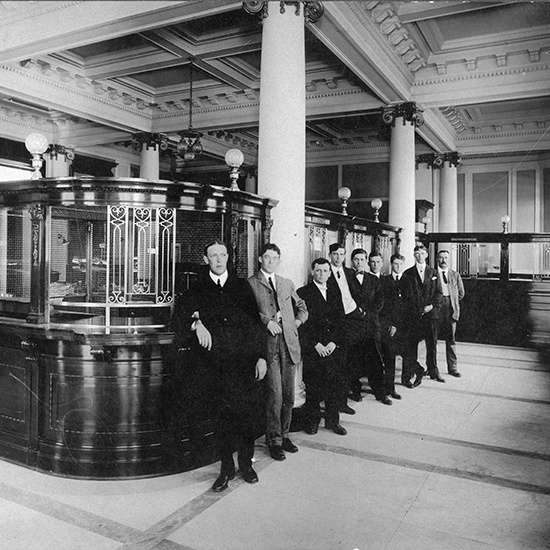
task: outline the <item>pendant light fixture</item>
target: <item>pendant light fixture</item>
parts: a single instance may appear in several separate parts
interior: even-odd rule
[[[190,58],[190,78],[189,107],[189,125],[187,130],[178,132],[180,139],[177,145],[178,154],[186,161],[194,160],[196,155],[200,155],[203,151],[203,147],[200,140],[203,134],[194,130],[192,124],[193,100],[193,80],[194,58]]]

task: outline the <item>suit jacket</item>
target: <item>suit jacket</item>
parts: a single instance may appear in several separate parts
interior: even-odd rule
[[[423,317],[427,319],[438,319],[440,303],[441,303],[442,294],[437,271],[426,264],[424,275],[424,281],[422,283],[416,265],[404,271],[403,275],[409,278],[412,285],[412,290],[410,298],[411,302],[411,314],[414,315],[416,321]],[[423,315],[424,307],[431,304],[434,308],[429,312]]]
[[[380,340],[380,322],[379,315],[384,303],[384,298],[381,281],[378,277],[370,273],[364,273],[362,284],[360,283],[354,271],[354,279],[355,291],[358,297],[358,306],[363,312],[366,323],[366,334],[367,338],[371,338],[376,340]]]
[[[448,283],[447,283],[449,291],[450,297],[450,301],[452,308],[453,312],[452,317],[454,321],[458,321],[460,316],[460,300],[462,300],[465,294],[464,286],[461,277],[459,273],[448,268],[447,275]]]
[[[355,270],[347,267],[343,265],[343,270],[347,280],[348,284],[352,297],[356,302],[359,307],[360,298],[355,274]],[[327,286],[338,289],[340,293],[340,288],[338,284],[337,280],[333,273],[331,267],[331,274],[327,282]]]
[[[264,274],[260,271],[247,279],[255,296],[258,306],[262,323],[266,326],[271,321],[277,322],[277,302],[280,310],[283,334],[292,362],[296,365],[301,359],[301,351],[295,319],[305,323],[308,317],[308,311],[305,303],[296,292],[294,285],[291,280],[275,275],[276,296]],[[268,332],[268,351],[276,340]]]
[[[332,341],[339,347],[345,346],[345,333],[343,320],[345,316],[339,289],[327,285],[327,299],[325,300],[321,292],[315,284],[313,281],[296,292],[305,301],[309,315],[308,321],[300,327],[299,331],[301,338],[303,356],[317,360],[319,357],[314,347],[319,343],[326,345]]]
[[[397,333],[403,332],[406,329],[409,318],[409,314],[408,307],[410,307],[410,301],[407,301],[410,290],[410,279],[402,276],[397,283],[391,274],[380,277],[380,281],[384,297],[384,304],[379,316],[382,333],[388,332],[392,326],[397,328]]]

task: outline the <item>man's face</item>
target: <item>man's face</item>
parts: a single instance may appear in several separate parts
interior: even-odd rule
[[[381,272],[383,262],[381,257],[379,256],[375,256],[369,259],[369,266],[372,273],[377,274]]]
[[[218,276],[222,275],[227,269],[228,255],[227,248],[223,245],[218,244],[214,244],[209,247],[205,256],[203,256],[206,264],[208,264],[209,268],[211,272]]]
[[[316,264],[312,270],[313,280],[320,285],[325,285],[329,277],[330,277],[331,271],[329,264]]]
[[[445,252],[443,252],[438,254],[437,260],[438,264],[439,267],[444,270],[448,269],[449,265],[449,254]]]
[[[362,253],[357,253],[352,259],[352,263],[354,268],[358,271],[365,271],[367,263],[367,259],[366,255]]]
[[[267,273],[270,274],[274,273],[280,261],[280,257],[278,253],[274,250],[266,250],[264,254],[259,258],[259,262],[262,270]]]
[[[394,259],[391,265],[392,272],[396,274],[397,274],[401,273],[403,265],[403,261],[399,259],[395,258],[397,259]]]
[[[330,252],[330,259],[333,266],[337,268],[340,268],[343,264],[345,260],[345,249],[343,248],[339,248],[333,252]]]
[[[424,249],[420,249],[416,251],[415,250],[414,255],[416,262],[420,264],[424,264],[428,255],[426,250]]]

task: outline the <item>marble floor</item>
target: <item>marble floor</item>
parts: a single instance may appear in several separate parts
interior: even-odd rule
[[[369,394],[359,403],[351,403],[357,415],[341,415],[349,434],[341,437],[321,427],[317,436],[296,432],[291,437],[301,450],[280,463],[270,459],[263,441],[257,440],[254,466],[260,477],[259,484],[250,485],[237,478],[223,494],[209,490],[218,472],[218,464],[187,473],[151,479],[118,481],[84,481],[54,477],[0,460],[0,550],[341,550],[514,550],[550,548],[550,372],[533,351],[460,344],[460,380],[444,374],[445,384],[425,379],[421,386],[412,390],[397,386],[404,399],[386,407]]]

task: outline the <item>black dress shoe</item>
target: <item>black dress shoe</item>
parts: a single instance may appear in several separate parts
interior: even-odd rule
[[[221,473],[216,480],[212,486],[212,490],[216,492],[221,492],[228,488],[228,481],[234,479],[236,473],[229,474]]]
[[[325,423],[325,428],[332,431],[338,435],[342,436],[347,434],[347,430],[338,423]]]
[[[390,395],[393,399],[397,399],[398,400],[402,399],[402,396],[396,392],[394,390]]]
[[[282,445],[282,449],[287,452],[294,453],[298,452],[299,450],[297,446],[293,444],[289,438],[284,438],[283,441]]]
[[[349,398],[350,399],[356,402],[361,402],[363,398],[360,392],[350,392],[348,396]]]
[[[388,405],[392,405],[392,401],[386,396],[381,396],[383,397],[375,398],[383,404]]]
[[[281,461],[285,460],[286,458],[285,454],[281,445],[274,445],[269,447],[269,451],[270,455],[274,460]]]
[[[414,387],[412,383],[409,381],[404,381],[403,380],[402,385],[410,389],[412,389]]]
[[[304,429],[305,432],[310,435],[314,435],[318,433],[318,425],[316,424],[309,424],[311,425],[307,425]]]
[[[445,383],[445,381],[442,377],[438,375],[433,375],[435,376],[430,376],[431,379],[438,382],[443,383]]]
[[[243,478],[245,482],[252,484],[256,483],[260,480],[259,479],[257,474],[251,466],[242,469],[241,472]]]
[[[356,413],[356,411],[352,408],[347,405],[340,409],[340,412],[350,415],[355,415]]]
[[[451,371],[453,372],[449,372],[449,375],[459,378],[462,376],[460,372],[456,371]]]

